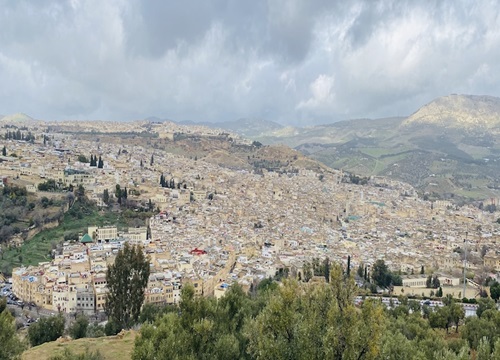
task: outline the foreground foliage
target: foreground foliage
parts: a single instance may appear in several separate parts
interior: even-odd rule
[[[402,305],[387,311],[378,299],[366,299],[360,306],[356,306],[354,300],[356,288],[352,279],[344,274],[338,266],[332,266],[330,284],[306,284],[286,279],[280,286],[269,280],[262,281],[255,296],[247,296],[238,285],[233,285],[221,299],[194,297],[194,289],[188,286],[183,288],[179,308],[172,307],[167,312],[156,309],[159,315],[153,323],[144,324],[136,340],[132,359],[163,359],[336,359],[340,360],[363,359],[450,359],[500,359],[500,312],[490,309],[484,311],[480,317],[470,317],[461,328],[461,337],[447,335],[447,330],[463,323],[463,309],[449,298],[445,307],[434,310],[428,307],[421,308],[420,303],[402,298]],[[150,323],[154,307],[147,309],[143,319]]]
[[[106,296],[106,312],[109,317],[109,321],[106,330],[107,334],[116,333],[122,329],[128,329],[138,322],[145,295],[144,293],[148,280],[150,271],[149,264],[149,260],[144,254],[140,246],[131,246],[126,242],[122,250],[120,249],[113,264],[108,267],[106,276],[108,289]]]
[[[63,335],[64,330],[65,326],[65,319],[61,314],[56,316],[46,317],[41,317],[38,322],[31,325],[28,331],[28,337],[29,341],[32,346],[36,346],[42,344],[46,342],[54,341]]]
[[[84,353],[76,354],[74,352],[67,348],[66,348],[63,353],[64,354],[53,356],[49,359],[52,360],[104,360],[104,358],[100,352],[98,351],[91,351],[87,348]]]
[[[5,299],[0,298],[0,360],[5,360],[18,359],[24,348],[24,346],[17,336],[16,333],[16,328],[13,316],[11,314],[6,305]]]

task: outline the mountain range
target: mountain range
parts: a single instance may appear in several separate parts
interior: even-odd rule
[[[450,199],[460,202],[500,197],[500,98],[490,96],[460,95],[454,94],[436,99],[422,107],[409,116],[377,119],[358,119],[308,127],[297,127],[285,126],[272,122],[247,120],[240,122],[209,124],[204,125],[227,129],[265,144],[285,144],[331,167],[366,176],[386,176],[411,183],[427,197]]]
[[[196,123],[188,121],[176,122],[183,125],[201,125],[233,132],[266,145],[284,144],[328,166],[362,176],[385,176],[410,183],[426,197],[438,199],[452,199],[457,202],[468,202],[493,198],[500,199],[500,97],[453,94],[438,98],[423,106],[407,117],[398,117],[375,119],[358,119],[341,121],[330,124],[305,127],[284,126],[275,122],[254,118],[245,118],[234,121],[213,123],[205,122]],[[34,121],[27,114],[0,116],[0,122],[15,122],[19,124]],[[219,153],[211,155],[205,152],[197,155],[214,157],[213,161],[224,162],[225,157]],[[149,123],[172,121],[153,117],[143,120]],[[212,148],[206,143],[206,149]]]

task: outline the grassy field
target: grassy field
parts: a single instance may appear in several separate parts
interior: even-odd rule
[[[401,152],[398,148],[397,150],[379,147],[367,147],[365,148],[359,148],[359,151],[363,153],[373,157],[378,158],[383,155],[387,155],[392,154],[397,152],[397,153]]]
[[[57,227],[43,230],[31,239],[26,241],[19,247],[12,247],[4,249],[3,255],[0,260],[0,271],[6,273],[10,273],[13,268],[21,265],[34,265],[40,262],[51,260],[50,253],[53,248],[59,243],[63,241],[65,233],[86,233],[88,226],[94,226],[115,225],[119,228],[123,228],[127,227],[127,219],[123,217],[120,213],[108,211],[100,211],[94,206],[88,205],[88,206],[80,208],[75,211],[69,211],[65,214],[62,222]]]
[[[77,354],[83,353],[87,348],[91,351],[98,351],[103,355],[104,359],[113,359],[126,360],[131,359],[136,333],[131,331],[124,334],[122,339],[120,335],[115,336],[96,338],[87,338],[64,342],[58,342],[58,341],[46,343],[36,347],[29,349],[22,354],[21,360],[44,360],[56,355],[62,354],[67,347],[72,353]]]

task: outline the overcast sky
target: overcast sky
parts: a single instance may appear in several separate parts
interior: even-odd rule
[[[454,93],[500,95],[500,7],[497,1],[423,1],[243,0],[171,0],[98,0],[94,1],[0,0],[0,114],[23,112],[35,118],[48,120],[77,119],[129,120],[155,116],[177,120],[210,121],[226,121],[246,117],[256,117],[287,124],[304,125],[356,118],[372,118],[410,114],[435,97]]]

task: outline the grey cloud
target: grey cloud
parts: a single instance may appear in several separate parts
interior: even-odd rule
[[[258,116],[282,122],[305,125],[317,122],[327,122],[356,117],[373,117],[409,114],[435,97],[452,93],[474,93],[500,95],[500,10],[494,3],[461,1],[453,2],[425,1],[337,1],[277,0],[246,2],[226,0],[173,2],[169,1],[110,0],[106,1],[0,1],[0,80],[0,113],[26,112],[35,117],[48,119],[87,118],[132,119],[154,115],[178,119],[218,121],[250,116]]]

